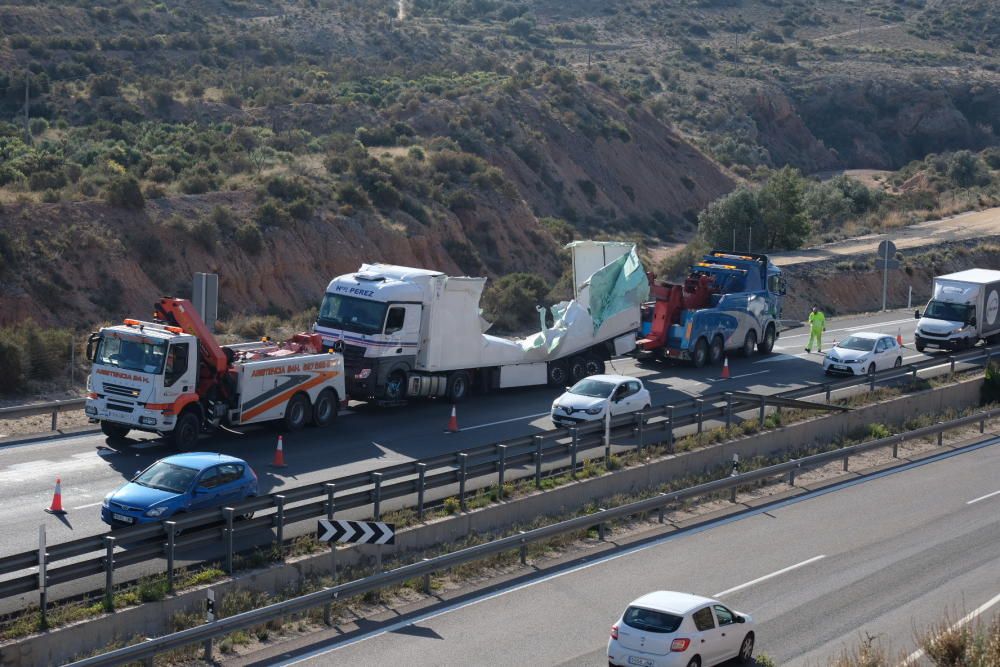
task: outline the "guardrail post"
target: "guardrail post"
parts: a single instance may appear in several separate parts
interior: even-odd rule
[[[875,373],[869,373],[869,392],[875,392],[876,377]]]
[[[980,434],[984,434],[985,428],[985,422],[986,420],[984,416],[980,421],[979,428]]]
[[[637,448],[640,452],[644,446],[644,438],[645,414],[644,410],[640,410],[636,415],[637,422],[636,429],[638,440],[638,444]]]
[[[416,466],[418,471],[417,490],[417,516],[418,520],[423,520],[426,483],[426,472],[427,464],[423,463],[417,463]]]
[[[918,370],[917,366],[914,365],[912,368],[912,374],[911,385],[915,385],[918,379]]]
[[[233,572],[233,553],[234,531],[234,508],[230,507],[226,507],[222,510],[225,517],[226,526],[225,530],[226,566],[226,572],[231,575]]]
[[[849,467],[849,456],[845,456],[843,460],[843,471],[848,471]]]
[[[764,426],[764,422],[766,415],[766,396],[762,395],[759,398],[759,411],[758,418],[759,426],[762,430]]]
[[[106,611],[110,611],[114,610],[113,590],[114,558],[114,554],[115,538],[111,536],[105,536],[104,543],[105,541],[106,554],[104,559],[105,573],[105,584],[104,603]]]
[[[47,560],[46,535],[45,524],[39,524],[38,572],[38,579],[40,622],[40,629],[48,629],[47,618]]]
[[[526,541],[524,537],[525,531],[519,531],[519,534],[522,536],[519,542],[519,551],[520,561],[521,565],[527,565],[527,550]]]
[[[176,521],[164,521],[167,534],[167,571],[168,593],[172,596],[175,592],[175,584],[174,567],[176,540]]]
[[[58,409],[54,407],[51,417],[51,430],[56,432],[58,425]]]
[[[733,392],[726,392],[726,413],[725,417],[726,423],[726,432],[728,436],[730,430],[732,425],[733,407]]]
[[[598,533],[600,541],[605,541],[606,537],[605,532],[605,525],[603,521],[598,523]],[[605,511],[605,508],[598,508],[598,512],[602,512]]]
[[[536,448],[534,453],[535,475],[535,484],[537,489],[541,489],[541,478],[543,454],[543,438],[540,436],[533,436]]]
[[[206,592],[207,596],[206,605],[206,623],[213,623],[216,619],[215,593],[213,589],[209,588]],[[212,657],[213,647],[213,638],[209,637],[204,640],[203,647],[204,653],[203,660],[211,664],[214,662]]]
[[[825,401],[828,405],[831,401],[832,388],[830,383],[824,383],[825,391]]]
[[[661,504],[658,508],[658,523],[663,524],[664,522],[665,506]],[[664,493],[658,494],[662,497],[668,495]]]
[[[955,369],[956,361],[953,355],[949,355],[948,359],[950,366],[950,372],[951,380],[955,373]]]
[[[424,593],[430,595],[432,590],[431,585],[431,574],[426,572],[423,576],[423,582],[422,582]],[[427,563],[430,559],[426,558],[422,558],[422,562]]]
[[[704,400],[699,398],[700,399],[695,399],[695,402],[697,410],[697,434],[701,435],[703,431],[703,414]]]
[[[380,521],[381,513],[380,514],[382,473],[378,472],[372,472],[371,476],[374,486],[372,494],[373,494],[373,513],[374,521]]]
[[[460,465],[459,494],[460,508],[463,512],[467,511],[465,494],[467,474],[467,468],[468,454],[461,451],[458,455]]]
[[[326,510],[328,520],[333,522],[336,508],[335,499],[336,483],[325,483],[325,488],[327,493]],[[336,556],[336,542],[332,540],[329,541],[331,561],[331,575],[333,582],[336,582],[337,571]],[[324,607],[324,620],[327,617],[329,604]]]
[[[674,419],[675,405],[668,405],[666,408],[667,417],[666,424],[666,440],[668,453],[674,453]]]
[[[899,444],[902,439],[902,435],[900,437],[894,440],[892,448],[892,454],[893,458],[898,458],[898,452]]]
[[[284,549],[283,545],[284,529],[284,508],[285,496],[279,494],[274,497],[277,509],[275,520],[276,522],[276,539],[279,555],[282,561],[284,558]]]
[[[795,478],[795,470],[794,468],[789,471],[789,476],[788,483],[790,486],[794,486]]]
[[[578,444],[579,440],[577,427],[571,427],[571,455],[570,470],[571,478],[575,479],[577,468],[577,460]]]
[[[942,448],[943,444],[943,433],[944,433],[943,429],[937,433],[937,446]],[[938,426],[943,426],[943,422],[938,421]]]
[[[504,498],[504,493],[505,473],[506,461],[507,445],[500,444],[502,445],[498,445],[499,452],[498,473],[498,500],[502,501]]]

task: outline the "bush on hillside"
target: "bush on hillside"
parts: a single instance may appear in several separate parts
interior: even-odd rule
[[[497,331],[514,332],[536,329],[539,321],[536,306],[541,304],[550,287],[540,275],[525,273],[514,273],[504,276],[488,287],[483,296],[482,303],[484,314],[487,320],[492,321]]]
[[[145,205],[145,198],[142,192],[138,181],[132,175],[123,175],[112,178],[104,189],[104,198],[112,206],[129,209],[142,209]]]

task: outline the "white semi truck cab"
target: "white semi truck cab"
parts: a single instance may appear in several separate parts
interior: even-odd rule
[[[552,326],[546,326],[541,316],[541,331],[526,338],[507,338],[486,334],[490,324],[482,318],[479,303],[487,279],[476,277],[450,277],[438,271],[384,264],[363,264],[358,271],[333,278],[327,288],[314,329],[324,339],[324,343],[344,353],[348,396],[361,400],[374,400],[384,405],[399,404],[412,397],[444,396],[457,403],[474,387],[488,389],[547,384],[561,387],[585,376],[603,372],[607,359],[633,350],[640,321],[639,306],[648,293],[648,284],[632,244],[581,242],[569,245],[573,254],[576,299],[552,307]]]
[[[973,346],[981,340],[996,342],[1000,337],[1000,271],[981,269],[971,269],[934,278],[933,296],[923,311],[917,310],[914,316],[919,320],[915,333],[915,348],[921,352],[928,348],[959,350]]]

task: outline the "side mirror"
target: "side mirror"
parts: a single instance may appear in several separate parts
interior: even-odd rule
[[[921,313],[919,309],[916,309],[914,313],[914,318],[916,319],[920,319],[921,317]]]
[[[99,342],[101,337],[98,332],[92,332],[88,338],[85,355],[87,360],[91,362],[95,361],[97,343]]]
[[[738,615],[736,615],[735,619],[737,623],[744,623],[746,622],[746,618],[742,616]]]

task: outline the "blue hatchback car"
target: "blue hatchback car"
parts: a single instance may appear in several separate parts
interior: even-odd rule
[[[102,504],[102,520],[115,528],[160,521],[176,514],[226,506],[258,494],[258,479],[251,467],[242,459],[222,454],[199,452],[178,454],[158,460],[122,487],[106,496]]]

